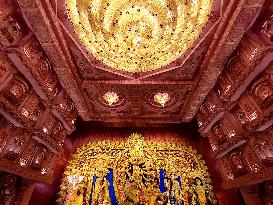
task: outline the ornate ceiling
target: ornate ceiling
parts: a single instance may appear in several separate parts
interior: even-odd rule
[[[74,66],[68,68],[70,73],[73,73],[74,77],[68,79],[63,75],[66,84],[74,81],[80,88],[75,96],[75,99],[72,98],[79,110],[83,111],[81,117],[86,120],[129,121],[154,122],[178,122],[187,121],[193,117],[193,115],[186,119],[182,118],[185,108],[188,107],[185,103],[190,97],[198,80],[196,78],[202,69],[200,66],[208,49],[212,42],[214,33],[219,25],[220,18],[226,5],[220,2],[213,2],[212,11],[205,11],[206,15],[198,12],[196,22],[200,21],[194,32],[197,35],[188,35],[184,38],[180,28],[177,23],[178,21],[182,23],[185,19],[176,17],[178,11],[176,7],[185,2],[183,1],[177,3],[171,2],[171,8],[163,5],[149,5],[145,6],[145,1],[134,6],[139,7],[144,9],[138,17],[138,11],[132,8],[133,4],[129,2],[128,5],[124,10],[125,14],[120,16],[114,16],[112,20],[116,20],[121,19],[121,21],[128,22],[132,16],[129,11],[129,16],[126,17],[126,9],[132,10],[132,14],[137,18],[142,18],[146,15],[145,8],[153,8],[154,20],[154,24],[160,24],[167,26],[168,22],[172,24],[175,35],[166,35],[163,39],[157,40],[165,32],[164,28],[150,27],[148,22],[138,20],[132,24],[138,22],[147,24],[147,29],[154,33],[151,37],[149,46],[137,47],[135,51],[128,51],[129,46],[128,42],[120,45],[121,49],[127,50],[125,55],[131,55],[135,58],[142,58],[149,62],[146,66],[140,65],[144,61],[130,61],[127,63],[121,63],[123,59],[128,60],[126,56],[119,57],[114,61],[116,53],[109,55],[113,61],[104,61],[105,57],[99,55],[93,52],[97,45],[93,43],[94,49],[89,47],[86,39],[96,34],[91,32],[88,37],[81,34],[80,33],[84,26],[80,28],[75,25],[78,11],[74,9],[72,1],[66,5],[64,1],[55,2],[51,1],[52,12],[57,12],[58,19],[53,20],[57,29],[63,32],[56,34],[55,30],[56,37],[62,40],[65,45],[65,51],[69,55],[69,60],[73,61]],[[144,56],[136,55],[146,49],[152,55],[151,49],[155,53],[157,53],[153,46],[158,46],[158,42],[166,44],[166,40],[179,45],[178,38],[184,46],[172,46],[162,47],[162,51],[178,53],[167,58],[166,62],[162,57],[160,60],[152,60]],[[104,98],[100,97],[95,93],[100,93],[101,96],[108,92],[114,92],[119,95],[120,102],[115,103],[110,106],[106,105]],[[170,102],[163,106],[159,103],[155,103],[153,94],[166,92],[171,97]],[[184,9],[198,10],[198,8],[206,9],[210,10],[210,4],[202,5],[206,1],[201,1],[197,4],[192,3]],[[50,32],[44,32],[45,26],[35,23],[36,33],[40,34],[42,39],[49,39],[45,35]],[[95,35],[98,39],[94,40],[111,46],[120,44],[113,39],[108,39],[114,44],[109,44],[105,36]],[[126,32],[116,32],[116,29],[125,29],[127,24],[125,23],[117,28],[111,24],[111,32],[115,31],[119,37],[117,39],[123,38],[127,35]],[[172,12],[175,24],[163,18],[163,14]],[[116,5],[113,0],[113,5],[109,3],[108,4],[117,8],[116,12],[120,14],[123,10]],[[100,18],[108,19],[103,15],[110,15],[107,11],[100,13]],[[135,38],[139,35],[128,32],[129,38]],[[102,24],[96,32],[104,32],[104,24]],[[78,107],[77,100],[85,101],[83,106]],[[52,51],[48,51],[54,59],[58,55],[53,53],[54,49]],[[70,14],[71,22],[68,17],[67,6],[73,14]],[[88,9],[88,6],[84,4],[77,9]],[[194,16],[191,21],[187,21],[187,25],[192,25],[194,21]],[[101,3],[107,7],[107,1]],[[182,39],[190,43],[183,44]],[[152,13],[147,13],[148,17],[152,16]],[[139,68],[146,72],[138,72]],[[91,15],[89,19],[96,18]],[[84,19],[83,13],[80,19]],[[164,12],[159,14],[163,8]],[[32,11],[30,18],[34,15]],[[46,48],[49,44],[45,42]],[[24,12],[27,17],[28,12]],[[93,29],[92,25],[88,29]]]
[[[47,168],[28,162],[28,157],[35,156],[39,163],[52,165],[61,151],[65,136],[75,130],[74,123],[77,115],[86,121],[149,123],[178,123],[191,121],[197,113],[200,130],[205,136],[209,135],[213,146],[215,133],[211,130],[220,120],[234,141],[230,141],[214,152],[216,156],[222,157],[233,148],[241,145],[247,141],[244,137],[238,137],[233,128],[235,116],[242,114],[241,109],[247,114],[248,122],[244,125],[249,134],[255,129],[262,131],[271,126],[273,122],[270,108],[266,107],[271,101],[254,108],[256,98],[249,93],[259,89],[258,83],[269,84],[272,72],[270,64],[272,60],[272,5],[266,0],[252,0],[146,1],[87,1],[78,1],[50,0],[0,0],[0,106],[1,120],[0,132],[7,133],[0,136],[0,153],[11,144],[20,147],[22,143],[27,145],[21,149],[27,154],[20,158],[18,153],[0,160],[0,166],[18,173],[26,173],[26,177],[33,178],[42,175],[41,180],[49,181],[52,174]],[[30,167],[33,172],[23,172]],[[9,163],[16,155],[14,163]],[[250,84],[257,78],[256,84]],[[21,163],[19,168],[15,162]],[[244,108],[245,102],[250,103]]]

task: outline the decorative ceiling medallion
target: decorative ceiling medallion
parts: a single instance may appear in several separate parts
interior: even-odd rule
[[[213,0],[141,0],[137,1],[129,0],[67,0],[66,4],[69,15],[75,31],[83,44],[93,56],[112,68],[127,72],[142,72],[155,70],[170,63],[178,58],[189,48],[199,36],[207,20],[211,10]]]
[[[112,106],[118,102],[119,101],[119,97],[117,93],[110,91],[108,92],[106,92],[103,96],[103,98],[108,105]]]
[[[163,107],[165,107],[166,103],[170,100],[170,95],[168,93],[164,92],[165,93],[158,93],[154,95],[154,101],[159,104]]]

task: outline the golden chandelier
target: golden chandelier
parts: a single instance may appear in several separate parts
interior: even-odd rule
[[[68,12],[76,33],[83,44],[92,55],[108,66],[122,71],[135,73],[155,70],[170,63],[180,57],[187,49],[191,47],[195,40],[199,37],[211,11],[213,0],[140,0],[136,1],[132,0],[67,0],[66,4]]]

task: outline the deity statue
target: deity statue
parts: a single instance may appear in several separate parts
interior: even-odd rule
[[[201,179],[197,177],[198,178],[195,178],[194,192],[192,200],[195,202],[191,203],[196,205],[198,204],[201,205],[208,205],[208,200],[207,200],[205,188],[203,186]]]
[[[143,165],[133,164],[135,165],[131,165],[132,167],[132,172],[131,170],[127,170],[127,174],[129,177],[129,178],[126,183],[126,192],[125,190],[126,199],[124,204],[131,204],[129,203],[137,204],[142,202],[145,201],[145,193],[147,192],[145,183],[149,181],[148,180],[145,175],[144,172]]]
[[[158,204],[157,200],[160,195],[159,183],[159,179],[158,178],[156,169],[151,168],[149,171],[148,180],[148,185],[146,193],[146,195],[148,199],[150,205],[156,205]]]
[[[182,190],[179,183],[178,178],[174,173],[171,173],[169,179],[168,188],[169,194],[170,204],[180,204],[182,201]]]
[[[76,197],[76,195],[75,191],[71,190],[73,189],[69,189],[68,188],[67,193],[65,197],[65,200],[64,205],[73,205]]]
[[[80,186],[77,191],[77,194],[75,200],[75,205],[83,205],[83,187]]]
[[[95,173],[97,178],[95,184],[92,190],[92,204],[95,205],[106,205],[111,204],[111,201],[109,191],[109,186],[110,184],[107,179],[106,176],[108,172],[108,169],[99,169],[98,171],[97,169]]]

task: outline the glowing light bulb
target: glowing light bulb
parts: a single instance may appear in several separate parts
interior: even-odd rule
[[[164,92],[165,93],[157,93],[154,97],[154,101],[159,104],[163,107],[165,107],[166,103],[170,100],[170,96],[169,94]]]

